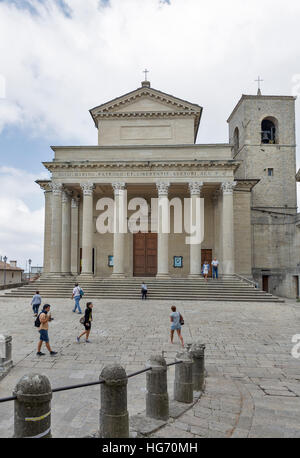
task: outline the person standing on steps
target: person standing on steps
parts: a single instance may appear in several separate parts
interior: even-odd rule
[[[147,297],[147,286],[144,282],[143,280],[141,287],[142,299],[142,300],[145,299],[146,301]]]
[[[50,310],[50,306],[49,304],[45,304],[42,311],[39,315],[36,321],[36,325],[37,327],[39,322],[39,327],[40,339],[38,343],[37,354],[37,356],[41,356],[46,354],[41,352],[41,348],[44,341],[46,346],[51,356],[54,356],[58,353],[52,350],[49,343],[48,329],[48,325],[49,321],[52,321]]]
[[[86,343],[90,343],[89,339],[89,335],[91,330],[92,314],[92,310],[93,306],[92,302],[87,302],[86,306],[84,319],[83,324],[85,328],[85,331],[79,335],[76,339],[78,343],[80,342],[80,338],[84,335],[86,335],[86,339],[85,341]]]
[[[75,286],[73,290],[72,297],[75,301],[75,305],[73,311],[75,314],[77,307],[78,309],[78,314],[82,314],[82,311],[80,307],[80,299],[82,298],[83,294],[83,292],[78,283],[75,283]]]
[[[215,257],[211,263],[212,267],[212,276],[214,280],[214,278],[218,279],[218,270],[219,262],[216,257]]]
[[[38,315],[38,313],[39,305],[40,307],[42,300],[38,290],[36,292],[32,299],[31,303],[34,315],[36,318]]]
[[[204,278],[206,282],[208,281],[208,277],[210,265],[209,264],[206,260],[203,265],[203,272]]]
[[[172,306],[171,309],[172,313],[170,315],[171,326],[170,331],[170,336],[171,344],[173,344],[174,331],[176,330],[178,336],[181,342],[182,347],[184,347],[184,343],[183,338],[181,334],[181,321],[183,320],[180,313],[176,311],[176,306]]]

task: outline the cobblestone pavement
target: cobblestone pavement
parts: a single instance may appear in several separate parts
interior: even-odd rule
[[[300,360],[291,357],[292,336],[300,333],[300,304],[290,300],[283,304],[265,303],[253,303],[176,301],[176,305],[184,316],[183,337],[187,343],[199,339],[206,344],[205,358],[207,373],[205,392],[193,408],[155,433],[152,437],[300,437]],[[180,346],[175,337],[173,346],[169,342],[169,314],[172,301],[139,301],[95,300],[90,344],[76,343],[75,339],[82,327],[79,323],[79,315],[72,313],[72,301],[68,299],[51,299],[53,321],[49,327],[50,342],[54,350],[58,351],[58,357],[36,356],[37,330],[33,325],[34,318],[27,299],[6,298],[0,295],[0,332],[12,335],[14,368],[0,383],[0,397],[10,396],[18,380],[26,373],[37,372],[49,376],[52,388],[98,380],[102,366],[115,361],[122,363],[128,374],[143,368],[150,354],[163,352],[168,362],[172,362]],[[52,405],[52,437],[82,437],[97,430],[100,404],[100,386],[93,386],[53,394]],[[145,409],[145,373],[130,379],[128,383],[128,409],[131,416]],[[13,402],[0,404],[0,437],[11,437],[13,433]],[[168,372],[169,395],[171,399],[174,374],[174,365]]]

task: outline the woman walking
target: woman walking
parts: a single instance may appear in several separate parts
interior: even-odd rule
[[[85,328],[85,331],[79,335],[76,339],[78,343],[80,342],[80,338],[84,335],[86,335],[86,339],[85,341],[86,343],[90,343],[89,339],[90,329],[91,331],[92,314],[92,310],[93,306],[92,302],[87,302],[85,312],[83,324]]]
[[[206,261],[205,260],[203,267],[203,272],[204,278],[206,282],[208,281],[208,277],[210,266],[208,262]]]
[[[178,336],[181,342],[183,348],[184,346],[184,342],[181,333],[181,316],[180,312],[176,312],[176,306],[172,306],[171,308],[172,312],[170,315],[171,327],[170,332],[170,336],[171,344],[173,344],[174,331],[176,330]]]

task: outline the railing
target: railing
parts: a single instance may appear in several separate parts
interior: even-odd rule
[[[258,288],[258,284],[255,282],[251,280],[247,279],[247,278],[235,273],[234,276],[235,276],[240,279],[248,283],[252,286],[256,288]]]
[[[53,393],[65,391],[95,385],[101,385],[100,392],[101,401],[99,437],[106,438],[129,438],[129,417],[127,407],[127,385],[130,378],[146,372],[146,417],[166,422],[169,418],[169,398],[167,390],[167,371],[168,367],[175,365],[174,393],[174,400],[181,403],[189,404],[193,402],[194,391],[203,391],[205,374],[204,363],[204,355],[205,345],[198,342],[188,345],[184,351],[177,354],[174,362],[167,364],[165,358],[161,355],[152,355],[143,369],[127,375],[124,368],[118,364],[105,366],[102,370],[98,381],[60,387],[52,389],[49,379],[45,375],[37,374],[24,375],[17,384],[13,392],[13,396],[0,398],[0,403],[14,401],[14,438],[34,438],[51,437],[51,401]]]

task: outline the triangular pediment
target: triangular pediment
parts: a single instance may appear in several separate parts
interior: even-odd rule
[[[94,120],[99,116],[107,114],[120,113],[149,112],[153,112],[157,111],[162,112],[185,112],[194,113],[199,116],[202,111],[202,107],[157,90],[149,87],[141,87],[136,90],[91,109],[90,112]]]

